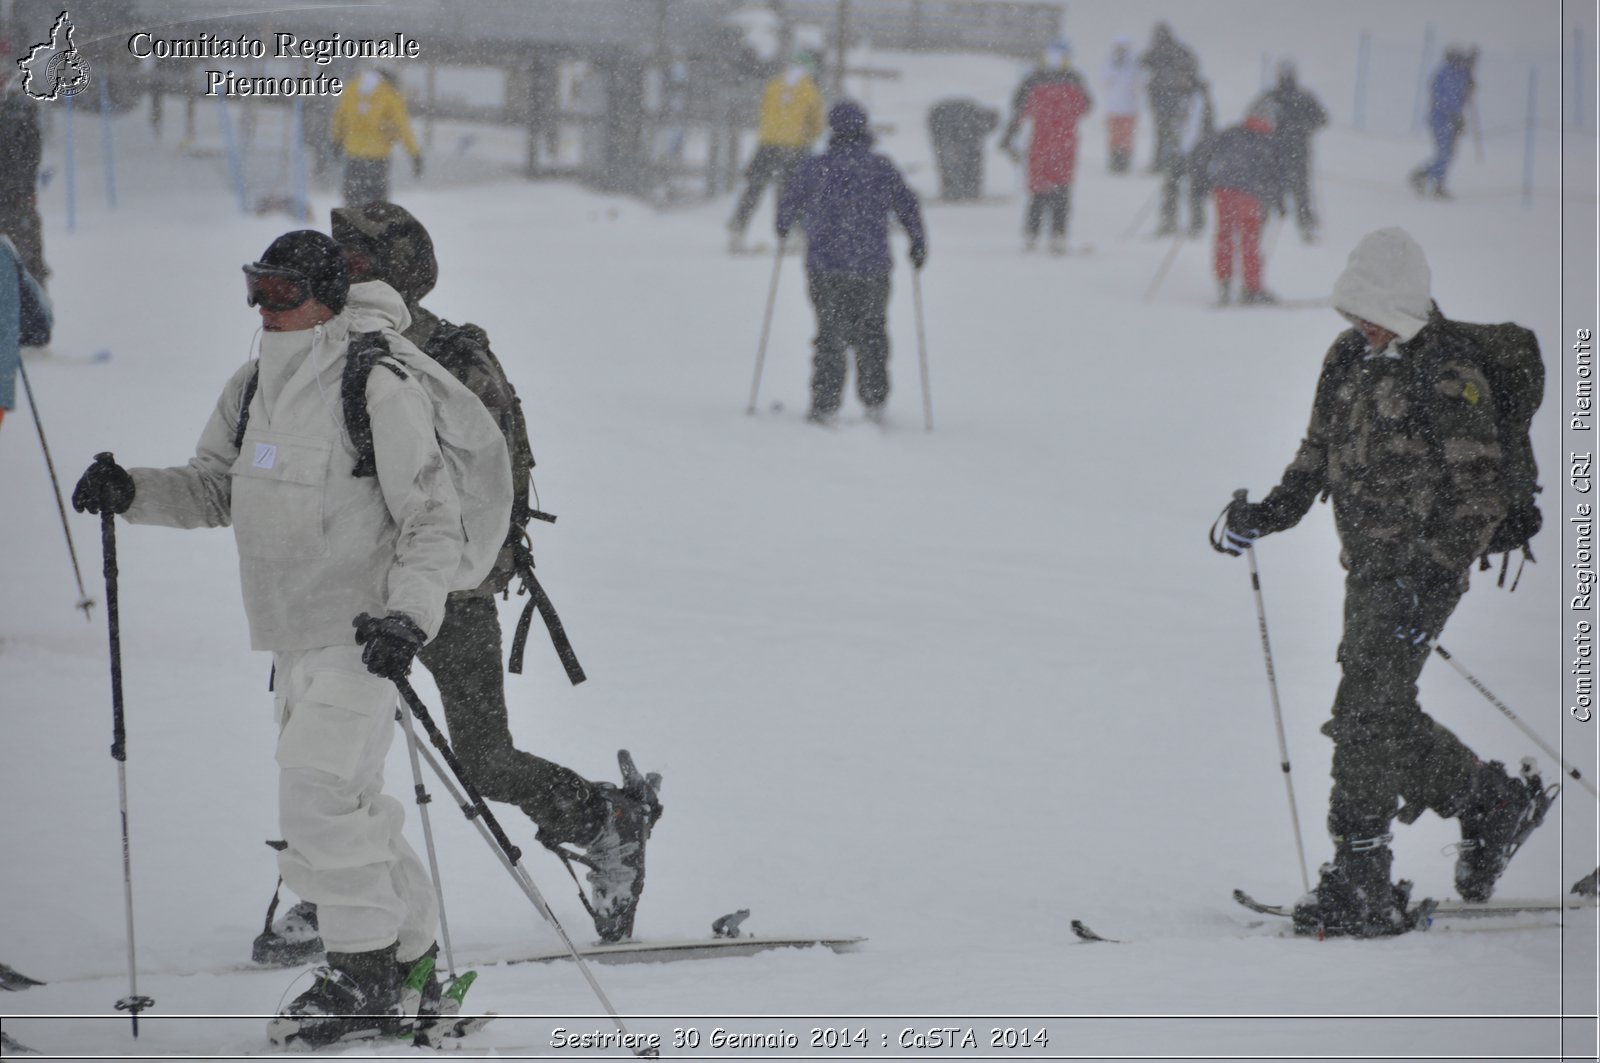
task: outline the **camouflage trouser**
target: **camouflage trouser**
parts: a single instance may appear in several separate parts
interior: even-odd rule
[[[1454,734],[1424,713],[1417,700],[1417,680],[1431,650],[1428,641],[1416,644],[1395,636],[1397,627],[1419,627],[1435,637],[1460,601],[1459,589],[1438,590],[1419,603],[1391,577],[1371,578],[1347,576],[1343,636],[1339,655],[1343,672],[1330,719],[1321,730],[1334,741],[1329,829],[1336,838],[1384,830],[1397,811],[1397,799],[1404,798],[1408,823],[1427,808],[1447,818],[1458,814],[1478,760]]]
[[[602,825],[602,806],[590,782],[569,769],[515,748],[509,726],[499,620],[493,597],[451,596],[447,601],[445,618],[437,636],[418,654],[439,688],[452,746],[473,783],[485,799],[517,805],[539,826],[541,840],[584,846],[598,834]]]

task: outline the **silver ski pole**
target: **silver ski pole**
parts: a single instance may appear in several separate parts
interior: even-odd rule
[[[747,414],[755,414],[758,393],[775,305],[776,292],[778,287],[787,236],[780,237],[775,253],[773,269],[758,348],[754,375]]]
[[[1570,778],[1576,781],[1596,797],[1600,797],[1595,785],[1566,760],[1560,753],[1526,725],[1513,711],[1436,641],[1431,647],[1440,656],[1459,674],[1526,735],[1542,750],[1560,764]]]
[[[117,762],[128,957],[129,995],[116,1003],[116,1009],[130,1011],[133,1038],[138,1038],[138,1018],[140,1011],[153,1007],[154,1000],[138,993],[126,774],[126,744],[120,649],[120,628],[117,585],[118,574],[113,513],[104,507],[101,514],[112,695],[114,739],[110,753]],[[95,457],[98,463],[113,463],[112,453],[102,452]]]
[[[1143,297],[1143,301],[1148,302],[1153,299],[1171,268],[1178,254],[1182,249],[1186,241],[1183,234],[1176,235],[1168,252]]]
[[[397,712],[404,730],[414,782],[415,801],[419,811],[428,857],[430,873],[438,902],[441,943],[444,951],[448,973],[453,980],[456,974],[442,885],[428,807],[431,800],[422,780],[418,755],[419,745],[410,715],[404,712]]]
[[[88,595],[84,585],[61,490],[25,364],[19,361],[19,368],[32,415],[38,434],[57,503],[79,596],[77,607],[84,610],[86,619],[92,622],[91,610],[94,603]]]
[[[920,269],[913,268],[912,273],[914,302],[925,421],[925,430],[931,432],[933,428],[929,374],[922,295],[920,281]]]
[[[406,679],[396,680],[396,686],[406,704],[421,723],[460,784],[460,789],[444,771],[430,751],[418,743],[415,747],[426,760],[466,816],[476,827],[542,917],[554,928],[585,979],[614,1024],[630,1045],[636,1041],[594,976],[589,966],[520,862],[521,852],[510,840],[472,783],[423,703]],[[657,1058],[660,1051],[647,1047],[631,1049],[640,1058]]]

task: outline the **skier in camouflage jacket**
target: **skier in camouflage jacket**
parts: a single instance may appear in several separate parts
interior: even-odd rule
[[[1423,712],[1417,700],[1417,681],[1435,640],[1467,588],[1469,571],[1511,513],[1524,513],[1532,500],[1512,499],[1491,389],[1481,357],[1430,300],[1431,274],[1421,248],[1401,229],[1372,232],[1359,243],[1334,288],[1333,306],[1356,326],[1340,335],[1325,359],[1306,436],[1279,484],[1260,503],[1236,499],[1226,513],[1225,547],[1237,554],[1260,536],[1296,525],[1320,494],[1331,499],[1347,575],[1340,660],[1343,674],[1324,733],[1335,742],[1328,824],[1336,849],[1315,891],[1296,908],[1300,932],[1376,936],[1405,930],[1406,897],[1390,885],[1389,821],[1413,822],[1425,809],[1460,821],[1464,845],[1456,869],[1457,888],[1467,900],[1486,900],[1506,862],[1549,805],[1536,776],[1512,779],[1498,762],[1483,764],[1453,733]]]

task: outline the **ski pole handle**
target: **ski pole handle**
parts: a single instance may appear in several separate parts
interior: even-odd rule
[[[1241,488],[1234,491],[1232,495],[1232,498],[1237,501],[1243,502],[1247,500],[1248,492],[1246,488]]]

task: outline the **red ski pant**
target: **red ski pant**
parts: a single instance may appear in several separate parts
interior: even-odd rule
[[[1229,281],[1233,275],[1234,252],[1236,244],[1242,259],[1244,291],[1258,292],[1262,285],[1262,267],[1259,243],[1262,219],[1261,203],[1255,196],[1237,189],[1217,187],[1214,191],[1217,219],[1214,259],[1214,270],[1218,280]]]
[[[1107,117],[1106,122],[1109,132],[1109,149],[1112,153],[1131,154],[1133,149],[1133,141],[1136,115],[1113,115]]]

